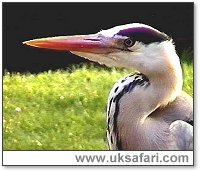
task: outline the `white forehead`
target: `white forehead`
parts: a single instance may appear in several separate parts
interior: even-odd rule
[[[116,34],[121,30],[127,29],[130,28],[136,28],[140,27],[147,28],[151,29],[157,32],[159,32],[158,30],[150,26],[144,24],[138,23],[131,23],[133,24],[128,24],[117,26],[114,27],[106,30],[102,30],[99,32],[98,33],[103,35],[107,37],[112,37]]]

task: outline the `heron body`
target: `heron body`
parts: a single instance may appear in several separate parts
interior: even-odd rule
[[[181,65],[174,46],[172,39],[165,34],[147,25],[135,23],[115,27],[107,30],[100,31],[96,34],[77,36],[67,36],[37,39],[24,42],[26,44],[35,47],[69,51],[75,54],[93,61],[110,66],[123,67],[137,72],[123,78],[116,82],[109,94],[107,109],[107,137],[110,150],[193,150],[193,128],[191,124],[193,123],[193,101],[191,97],[181,90],[183,82]]]
[[[174,101],[163,107],[159,107],[146,117],[144,122],[138,121],[138,118],[132,117],[132,113],[130,114],[131,111],[135,111],[131,102],[132,97],[138,95],[133,91],[138,92],[137,89],[147,89],[150,85],[150,81],[147,80],[147,78],[141,79],[137,79],[139,74],[135,74],[121,79],[116,83],[112,89],[108,100],[107,119],[107,134],[108,142],[110,149],[115,150],[182,150],[191,150],[193,141],[192,132],[192,111],[192,100],[190,96],[183,92],[179,96],[178,95]],[[130,104],[126,103],[130,101]],[[139,112],[142,109],[138,109]],[[175,128],[179,125],[179,128]],[[134,107],[137,108],[142,108],[140,107]],[[185,106],[183,110],[183,106]],[[130,116],[130,118],[126,118]]]

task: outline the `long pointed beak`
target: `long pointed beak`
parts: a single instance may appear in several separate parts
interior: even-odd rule
[[[23,44],[25,44],[33,47],[49,49],[57,50],[70,51],[75,52],[73,51],[80,52],[93,53],[97,54],[106,53],[112,52],[117,50],[117,43],[116,39],[108,38],[105,37],[98,34],[92,34],[90,35],[83,35],[69,36],[65,36],[51,37],[47,38],[35,39],[23,42]]]

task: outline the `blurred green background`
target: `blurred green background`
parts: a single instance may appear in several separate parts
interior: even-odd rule
[[[129,74],[131,71],[117,69],[113,68],[109,69],[91,66],[77,66],[66,70],[50,71],[37,74],[30,74],[10,73],[5,71],[5,75],[3,77],[3,149],[6,150],[107,150],[106,131],[106,105],[109,92],[115,82],[120,78]],[[185,50],[180,57],[184,75],[184,84],[183,88],[188,94],[193,95],[193,56],[191,51]]]

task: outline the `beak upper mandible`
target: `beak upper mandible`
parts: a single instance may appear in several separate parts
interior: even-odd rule
[[[89,35],[85,35],[65,36],[51,37],[45,38],[35,39],[23,42],[23,44],[28,45],[33,47],[49,49],[55,50],[70,51],[84,52],[91,53],[104,53],[114,51],[116,48],[115,43],[116,45],[116,40],[111,38],[103,37],[101,35],[101,37],[97,34],[93,34]]]

